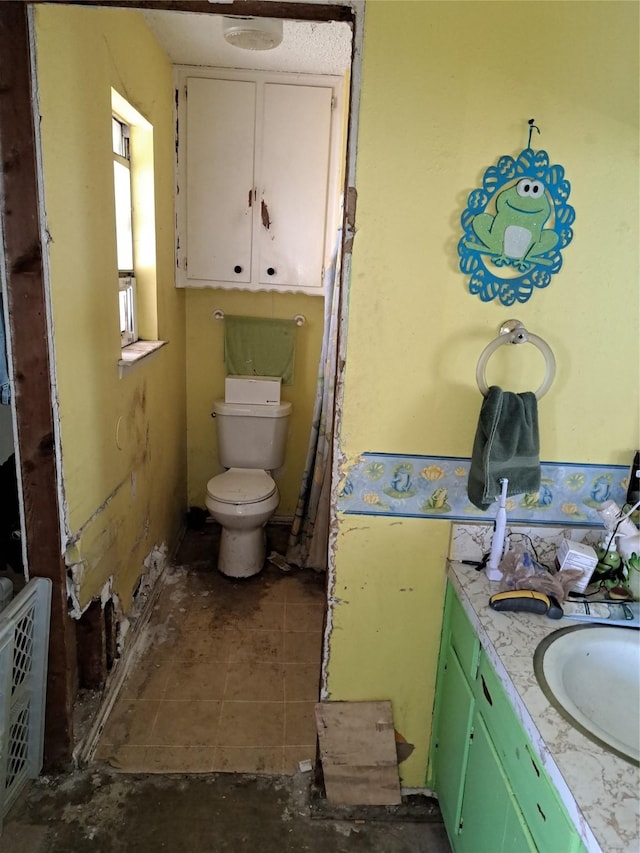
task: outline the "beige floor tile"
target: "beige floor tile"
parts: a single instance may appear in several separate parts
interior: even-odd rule
[[[149,624],[144,629],[141,640],[146,650],[144,653],[146,659],[156,664],[163,662],[172,658],[175,652],[176,647],[181,643],[184,633],[184,626],[179,627],[168,625]]]
[[[323,627],[323,622],[325,610],[324,606],[312,604],[300,604],[287,602],[285,612],[285,631],[321,632]]]
[[[298,574],[292,574],[287,578],[286,593],[286,603],[316,604],[326,607],[326,600],[325,579],[324,575],[317,576],[315,573],[306,577],[307,573],[303,571]]]
[[[170,581],[164,585],[153,607],[150,618],[151,621],[157,624],[165,624],[169,621],[179,622],[184,612],[187,612],[191,605],[190,593],[185,584],[185,580],[181,578],[174,583]]]
[[[286,590],[283,581],[283,577],[270,578],[264,580],[260,593],[260,601],[267,603],[284,603],[286,595]]]
[[[216,617],[210,605],[204,607],[199,605],[188,612],[185,617],[184,622],[186,632],[191,633],[202,634],[213,638],[224,630],[224,627]]]
[[[281,661],[283,657],[284,639],[282,631],[247,630],[243,627],[226,633],[228,645],[228,659],[229,663],[246,660],[267,661],[276,662]]]
[[[284,703],[268,702],[252,702],[224,701],[218,731],[218,746],[250,746],[267,747],[282,746],[283,742],[284,720]]]
[[[214,700],[210,701],[162,701],[159,706],[154,725],[147,744],[155,746],[215,746],[220,714],[221,702]]]
[[[227,675],[227,662],[199,662],[175,661],[167,668],[166,685],[164,700],[206,700],[223,699]]]
[[[283,631],[284,625],[284,602],[258,602],[255,606],[243,606],[229,613],[230,624],[241,626],[243,630]]]
[[[294,746],[302,744],[307,744],[315,742],[316,736],[315,707],[315,702],[286,702],[285,746]]]
[[[104,729],[101,740],[105,744],[121,746],[146,746],[149,742],[149,736],[160,705],[159,700],[144,700],[134,701],[122,698],[115,703]]]
[[[314,742],[306,745],[288,746],[284,746],[284,759],[283,774],[291,775],[299,771],[299,763],[303,761],[310,761],[315,767],[316,746]]]
[[[193,747],[185,747],[166,746],[162,747],[147,747],[144,761],[144,772],[153,773],[209,773],[214,771],[214,748],[197,746]]]
[[[141,746],[111,746],[103,745],[96,753],[95,758],[106,762],[114,769],[127,773],[147,772],[147,747]]]
[[[119,693],[119,699],[138,700],[146,700],[159,699],[163,697],[169,674],[168,666],[161,661],[156,661],[147,656],[132,667]]]
[[[282,664],[262,661],[240,661],[229,664],[227,679],[224,695],[225,701],[241,700],[246,701],[267,701],[280,702],[284,701],[284,670]]]
[[[218,747],[215,751],[213,765],[213,772],[230,772],[268,774],[279,774],[283,772],[283,747]]]
[[[285,664],[284,669],[285,701],[288,703],[294,701],[317,701],[319,696],[320,686],[320,672],[317,664]]]
[[[195,631],[191,631],[182,635],[174,647],[172,656],[174,660],[203,663],[212,662],[217,658],[221,661],[228,659],[229,643],[223,631],[214,638],[206,634]]]
[[[283,663],[313,663],[317,665],[319,672],[322,658],[322,635],[318,632],[285,632],[283,636],[284,638],[284,646]]]

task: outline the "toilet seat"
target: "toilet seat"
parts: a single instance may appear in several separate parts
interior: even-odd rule
[[[276,492],[276,483],[265,470],[231,468],[224,473],[216,476],[207,482],[207,491],[208,497],[221,503],[236,504],[247,504],[256,503],[268,499]]]

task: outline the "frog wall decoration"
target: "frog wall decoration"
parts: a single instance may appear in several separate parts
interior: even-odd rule
[[[535,289],[547,287],[562,265],[561,251],[572,241],[575,211],[568,203],[570,184],[561,165],[550,165],[548,152],[527,147],[515,159],[508,155],[503,156],[485,171],[481,188],[474,189],[469,195],[461,220],[463,234],[458,244],[461,272],[470,274],[469,291],[486,303],[497,298],[505,306],[528,301]]]

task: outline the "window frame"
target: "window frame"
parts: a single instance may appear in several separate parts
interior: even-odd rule
[[[116,175],[116,163],[127,169],[129,180],[129,209],[128,236],[130,243],[131,265],[121,266],[118,257],[119,306],[121,349],[138,341],[137,302],[135,271],[135,249],[132,174],[131,125],[114,110],[112,110],[112,150],[114,169],[114,194],[116,217],[116,230],[119,235],[118,211],[122,209],[118,202],[118,195]],[[116,145],[116,124],[120,126],[119,145]],[[117,236],[117,252],[119,256],[119,240]]]

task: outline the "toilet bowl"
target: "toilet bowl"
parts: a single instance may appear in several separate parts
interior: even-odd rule
[[[266,551],[265,525],[279,506],[279,493],[271,473],[283,470],[288,422],[292,407],[290,402],[268,403],[261,383],[256,383],[253,377],[235,377],[234,386],[241,386],[239,396],[246,400],[258,397],[257,401],[239,403],[223,400],[214,400],[213,413],[216,423],[219,464],[227,470],[209,480],[205,502],[210,516],[221,525],[221,536],[217,567],[224,574],[235,578],[250,577],[263,569]]]
[[[233,468],[212,478],[207,484],[206,506],[211,516],[222,527],[217,567],[220,572],[231,577],[250,577],[258,573],[263,567],[266,554],[266,539],[265,526],[278,507],[280,496],[275,482],[265,470],[257,469]]]

